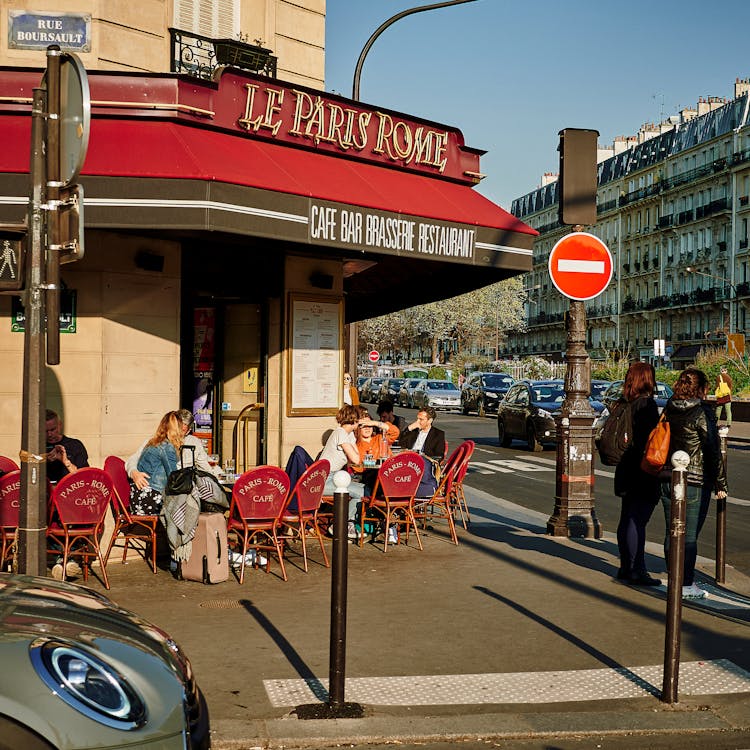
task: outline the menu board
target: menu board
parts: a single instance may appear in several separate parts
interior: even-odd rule
[[[303,295],[290,295],[288,348],[289,364],[287,411],[289,415],[320,415],[335,414],[339,407],[341,397],[342,337],[342,303],[340,299],[322,298]]]

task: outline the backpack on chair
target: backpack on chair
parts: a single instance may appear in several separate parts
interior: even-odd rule
[[[632,407],[630,402],[620,399],[611,407],[610,414],[606,420],[599,440],[598,449],[601,463],[610,466],[618,465],[623,455],[632,442]]]

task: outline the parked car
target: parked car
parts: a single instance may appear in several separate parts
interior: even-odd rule
[[[208,713],[205,700],[195,681],[190,661],[167,633],[88,588],[50,579],[0,573],[0,702],[0,746],[36,750],[71,750],[82,747],[204,750],[210,746]]]
[[[609,415],[612,405],[617,402],[622,395],[624,380],[618,380],[612,382],[602,395],[602,401],[605,407],[599,416],[595,423],[594,430],[595,442],[599,439],[605,422]],[[660,415],[668,400],[673,394],[672,388],[667,384],[657,380],[654,398]]]
[[[397,399],[398,404],[405,407],[413,407],[413,403],[412,396],[414,388],[424,379],[422,378],[409,378],[404,381],[399,391]]]
[[[422,408],[426,406],[431,406],[436,409],[461,409],[461,401],[460,392],[457,386],[451,381],[447,380],[428,379],[421,381],[414,389],[412,393],[412,403],[414,408]]]
[[[474,410],[481,417],[490,412],[497,412],[498,404],[509,388],[516,381],[511,376],[503,373],[475,372],[470,374],[461,391],[461,401],[463,414],[468,414]]]
[[[611,385],[611,381],[603,380],[591,379],[591,396],[595,399],[599,401],[603,402],[603,395],[607,389]]]
[[[508,391],[498,407],[497,421],[499,442],[502,447],[508,447],[514,438],[526,440],[529,451],[538,451],[543,449],[543,443],[556,443],[556,431],[555,416],[559,412],[566,394],[560,384],[552,382],[522,381],[514,384]]]
[[[605,410],[605,406],[600,397],[595,397],[593,394],[594,388],[592,384],[592,395],[589,395],[588,399],[590,404],[596,415],[595,420]],[[564,391],[565,389],[565,381],[562,379],[551,379],[547,380],[530,381],[538,385],[545,384],[560,388]]]
[[[386,378],[380,386],[378,397],[378,401],[388,400],[395,404],[401,387],[404,382],[405,378]]]
[[[379,390],[385,378],[377,377],[370,377],[362,385],[359,391],[360,402],[365,403],[373,403],[377,402]]]

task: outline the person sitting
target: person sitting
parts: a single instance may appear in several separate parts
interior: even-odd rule
[[[180,409],[174,412],[178,417],[182,434],[182,446],[195,448],[194,455],[195,465],[198,469],[217,475],[219,468],[210,465],[209,458],[202,441],[192,434],[194,421],[192,413],[186,409]],[[138,470],[138,463],[142,453],[148,442],[144,441],[135,453],[129,457],[125,463],[125,470],[137,489],[145,489],[149,487],[149,477],[147,473]],[[178,452],[177,461],[177,466],[181,468],[181,457]]]
[[[429,457],[440,461],[444,457],[446,444],[445,433],[433,424],[436,417],[436,412],[434,408],[428,406],[419,410],[415,421],[408,425],[405,431],[400,434],[399,445],[404,448],[422,453]]]
[[[381,421],[388,423],[396,428],[397,432],[389,431],[387,438],[390,445],[397,441],[404,430],[406,426],[406,422],[404,418],[394,413],[394,406],[392,402],[388,400],[383,400],[378,404],[377,411],[378,416]]]
[[[48,451],[46,455],[47,465],[47,478],[52,482],[57,482],[65,476],[74,473],[80,468],[89,467],[88,455],[85,447],[81,441],[63,434],[63,422],[55,411],[47,409],[45,417],[46,442]]]
[[[137,470],[148,478],[147,486],[143,488],[133,487],[131,493],[131,506],[135,515],[159,515],[162,508],[167,481],[170,473],[176,470],[183,439],[183,424],[177,412],[173,411],[165,414],[162,418],[153,437],[147,441],[138,461]]]
[[[434,408],[427,406],[420,410],[415,421],[408,426],[399,439],[399,445],[404,448],[415,451],[424,455],[426,459],[422,478],[416,494],[416,498],[423,498],[432,497],[437,488],[440,463],[446,454],[446,445],[445,432],[433,426],[436,413]]]
[[[358,463],[351,466],[352,473],[361,476],[367,490],[371,490],[374,483],[374,478],[372,474],[378,463],[391,455],[390,445],[398,438],[398,432],[395,426],[386,422],[380,422],[369,419],[362,419],[358,424],[356,432],[356,446],[359,457]]]
[[[333,495],[336,488],[333,479],[336,472],[342,470],[349,464],[353,466],[359,464],[359,454],[356,447],[356,438],[354,431],[360,420],[358,408],[352,405],[345,405],[338,410],[336,416],[337,426],[331,433],[319,457],[328,460],[330,465],[330,471],[326,481],[323,494],[327,496]],[[355,526],[359,505],[364,495],[364,483],[352,482],[348,489],[350,499],[348,511],[348,537],[354,539],[359,536]]]

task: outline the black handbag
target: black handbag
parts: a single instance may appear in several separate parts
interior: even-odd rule
[[[181,448],[181,460],[182,468],[174,470],[169,474],[165,490],[165,495],[177,495],[188,494],[192,491],[196,476],[195,459],[195,447],[182,445]],[[190,465],[187,465],[184,457],[186,449],[192,452]]]

